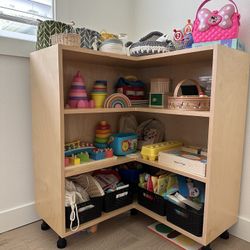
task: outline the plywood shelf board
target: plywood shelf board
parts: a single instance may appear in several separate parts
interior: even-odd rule
[[[136,57],[96,51],[88,49],[80,48],[73,48],[69,46],[65,46],[61,45],[60,47],[63,53],[64,60],[85,61],[90,63],[110,65],[114,66],[114,65],[130,67],[138,68],[147,67],[166,65],[170,64],[183,63],[188,63],[196,61],[212,60],[214,46],[187,49],[176,51],[159,54],[140,57]]]
[[[103,212],[101,217],[95,219],[85,223],[79,226],[79,229],[76,231],[78,232],[85,229],[95,225],[109,219],[126,212],[129,211],[135,207],[134,203],[133,203],[129,205],[115,210],[107,213]],[[71,232],[68,228],[65,232],[63,237],[65,237],[75,233],[76,232]]]
[[[174,110],[170,110],[165,108],[161,108],[141,107],[130,107],[128,108],[98,108],[90,109],[92,108],[80,109],[64,109],[64,114],[66,115],[81,114],[90,114],[111,113],[120,113],[133,112],[150,113],[159,114],[174,115],[189,116],[206,117],[210,117],[210,112],[208,111],[188,111]]]
[[[90,172],[104,168],[106,168],[122,164],[134,161],[132,158],[124,157],[119,157],[116,159],[106,159],[103,161],[94,161],[87,163],[86,163],[79,165],[65,167],[65,177],[68,177],[76,175]]]
[[[181,168],[177,167],[175,168],[167,166],[166,164],[160,163],[157,161],[153,161],[145,160],[140,157],[139,157],[135,160],[141,163],[147,164],[147,165],[151,166],[168,171],[174,173],[187,177],[191,178],[195,180],[202,181],[200,182],[206,183],[207,180],[206,177],[199,176],[194,174],[183,171]]]
[[[168,171],[188,177],[202,182],[206,183],[207,180],[206,177],[202,177],[191,173],[188,173],[184,171],[180,168],[173,168],[161,163],[158,163],[158,161],[153,161],[145,160],[141,158],[139,153],[138,152],[138,156],[132,158],[124,156],[121,156],[116,159],[107,159],[104,161],[91,161],[93,162],[85,163],[80,165],[72,166],[65,167],[65,177],[68,177],[76,175],[90,172],[104,168],[106,168],[118,165],[135,161],[154,167]]]
[[[76,114],[94,114],[111,113],[122,113],[131,112],[135,111],[135,108],[131,107],[132,108],[94,108],[76,109],[65,109],[64,112],[65,115]]]

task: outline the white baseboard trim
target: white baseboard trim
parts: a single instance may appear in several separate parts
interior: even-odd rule
[[[32,202],[26,204],[9,209],[1,211],[0,212],[0,233],[2,233],[19,227],[27,224],[31,223],[40,219],[36,212],[35,211],[35,204],[36,203]]]
[[[231,234],[246,241],[250,242],[250,220],[246,218],[239,216],[238,219],[238,223],[235,225],[229,230],[230,234]]]

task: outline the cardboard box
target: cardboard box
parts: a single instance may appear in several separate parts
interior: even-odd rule
[[[221,40],[208,42],[194,43],[193,43],[192,47],[195,48],[205,46],[209,46],[218,44],[226,46],[230,48],[236,49],[238,50],[245,51],[245,45],[238,39],[228,39],[226,40]]]
[[[197,175],[203,177],[205,177],[206,174],[207,158],[206,156],[198,155],[193,154],[188,152],[182,151],[182,148],[177,148],[179,149],[169,150],[159,152],[158,159],[159,163],[165,164],[174,169],[178,170]]]

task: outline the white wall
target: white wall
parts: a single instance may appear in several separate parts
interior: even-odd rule
[[[18,40],[0,38],[0,139],[0,224],[0,233],[23,225],[39,219],[34,208],[34,182],[32,162],[31,127],[31,104],[29,78],[29,53],[35,49],[34,43]],[[87,0],[83,1],[77,0],[72,1],[66,0],[57,0],[57,20],[68,22],[74,20],[78,26],[90,28],[100,31],[104,29],[109,32],[125,32],[129,33],[131,24],[130,11],[130,0],[121,1],[111,0],[101,1],[103,0]]]
[[[135,40],[143,36],[152,31],[158,30],[164,33],[170,34],[172,36],[174,28],[182,28],[186,23],[187,19],[194,20],[197,9],[202,0],[174,0],[176,1],[168,0],[137,0],[136,2],[134,22],[134,35]],[[248,152],[250,151],[250,102],[249,102],[247,123],[245,147],[245,153],[243,170],[242,181],[242,187],[240,207],[239,223],[232,228],[231,232],[237,236],[246,240],[250,241],[250,167],[249,169],[250,161],[250,156]],[[250,9],[250,0],[238,0],[237,2],[240,13],[242,17],[241,20],[240,37],[250,52],[250,34],[249,30],[250,24],[250,17],[249,13]],[[229,1],[224,0],[214,0],[207,4],[207,7],[212,10],[218,9]]]
[[[72,1],[64,0],[59,0],[60,4],[58,11],[57,19],[67,22],[74,21],[76,22],[76,26],[85,27],[99,31],[99,32],[104,30],[108,32],[119,33],[127,33],[129,36],[131,33],[133,20],[132,18],[133,12],[130,7],[132,0],[107,0],[103,1],[99,0],[76,0]]]

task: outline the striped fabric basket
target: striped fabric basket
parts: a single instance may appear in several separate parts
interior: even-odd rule
[[[58,33],[60,34],[55,34],[51,36],[51,43],[52,45],[59,44],[67,45],[69,46],[80,47],[80,44],[81,38],[79,34],[71,33]]]

